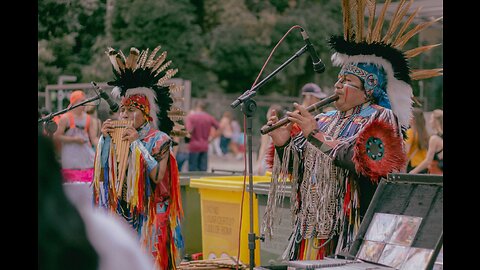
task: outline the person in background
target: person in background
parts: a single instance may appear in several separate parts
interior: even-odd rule
[[[38,269],[49,270],[61,270],[65,269],[80,270],[88,269],[111,270],[128,270],[132,269],[153,270],[153,263],[142,250],[131,229],[118,218],[91,206],[86,207],[71,200],[64,191],[62,185],[62,178],[60,165],[56,159],[52,140],[38,133],[38,197],[37,209],[38,219]]]
[[[407,172],[411,171],[414,168],[420,164],[425,158],[427,153],[429,136],[427,129],[423,112],[420,108],[413,108],[413,116],[411,120],[411,127],[407,130],[406,151],[408,159],[407,168]],[[427,173],[427,169],[421,171],[418,173]]]
[[[256,162],[256,170],[253,172],[257,175],[263,175],[269,170],[272,168],[268,168],[267,165],[268,164],[266,160],[267,156],[268,148],[273,146],[271,138],[268,134],[261,134],[260,145]],[[267,109],[266,119],[269,119],[272,115],[276,115],[279,120],[284,116],[284,111],[282,106],[277,104],[273,104]],[[271,155],[269,158],[273,158]]]
[[[240,160],[243,156],[245,151],[244,142],[244,134],[242,131],[242,127],[241,127],[239,122],[235,119],[233,119],[231,123],[233,135],[232,134],[232,139],[230,143],[230,149],[234,155],[235,159]]]
[[[209,140],[209,155],[212,154],[221,157],[224,155],[222,150],[220,146],[220,132],[218,132],[216,128],[212,127],[210,131]]]
[[[443,175],[443,110],[437,109],[431,113],[430,118],[430,124],[433,131],[433,134],[430,136],[428,144],[428,150],[425,159],[416,167],[408,173],[415,174],[420,173],[422,170],[427,169],[427,173],[434,174]]]
[[[49,270],[62,269],[97,269],[99,264],[99,256],[92,244],[89,240],[87,234],[86,227],[79,212],[63,193],[61,168],[56,158],[52,140],[38,133],[38,149],[37,153],[38,157],[38,197],[37,211],[38,217],[38,265],[39,269]]]
[[[202,101],[198,100],[193,111],[186,116],[186,127],[187,131],[190,135],[189,148],[188,146],[189,154],[189,158],[188,162],[189,171],[207,171],[208,167],[208,154],[209,144],[212,139],[211,133],[216,133],[218,134],[219,124],[214,117],[205,111],[206,104]],[[211,132],[212,128],[216,130],[215,132]]]
[[[94,156],[95,156],[94,147],[98,142],[98,138],[96,135],[98,132],[96,124],[92,120],[91,116],[85,112],[85,106],[78,106],[62,115],[59,121],[57,130],[54,134],[54,139],[61,143],[60,154],[62,169],[62,173],[66,182],[91,182],[93,178]],[[74,90],[70,96],[70,107],[78,104],[82,102],[86,99],[85,93],[81,90]]]
[[[97,133],[95,135],[97,139],[97,141],[101,134],[101,130],[102,122],[98,115],[98,110],[97,105],[92,102],[85,104],[86,108],[86,112],[89,116],[90,114],[92,124],[96,126],[95,128],[97,131]],[[96,144],[94,144],[94,147],[96,147]]]
[[[173,138],[177,143],[176,147],[175,145],[173,151],[176,158],[179,172],[183,172],[183,165],[184,165],[186,161],[188,165],[189,152],[188,149],[188,144],[190,140],[190,134],[187,134],[183,137],[175,137]],[[182,119],[180,122],[179,120],[179,124],[184,125],[184,123]]]
[[[302,102],[301,104],[306,107],[307,107],[318,102],[327,97],[327,95],[317,84],[313,83],[307,83],[302,87],[301,92],[302,98]]]
[[[220,147],[222,155],[226,155],[229,151],[230,147],[229,148],[231,140],[232,142],[233,132],[232,126],[231,124],[233,119],[232,118],[232,113],[229,111],[225,111],[222,116],[219,122],[219,127],[218,131],[220,134]]]

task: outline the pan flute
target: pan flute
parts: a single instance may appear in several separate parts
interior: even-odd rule
[[[130,126],[133,126],[133,120],[112,120],[114,131],[110,133],[114,147],[114,151],[117,165],[117,178],[120,182],[119,188],[117,190],[117,196],[121,195],[122,188],[124,180],[127,167],[127,161],[129,153],[130,141],[122,139],[122,135],[125,129]]]

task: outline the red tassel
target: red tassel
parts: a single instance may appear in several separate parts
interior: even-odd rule
[[[170,165],[171,187],[171,193],[170,191],[172,201],[171,205],[170,205],[174,211],[173,213],[175,218],[176,217],[183,217],[184,214],[182,204],[180,190],[180,184],[178,168],[176,160],[173,154],[171,152],[170,155],[170,162],[169,160]]]
[[[265,157],[266,166],[268,170],[273,170],[274,157],[275,151],[275,147],[272,141],[269,145],[266,152]]]
[[[305,259],[304,256],[305,242],[307,241],[304,239],[302,239],[300,245],[299,252],[299,256],[298,260],[303,260]]]
[[[350,209],[351,191],[351,187],[350,182],[347,182],[347,184],[345,196],[343,208],[344,212],[345,213],[348,218],[350,214],[349,207]]]
[[[320,260],[324,259],[325,253],[325,246],[322,246],[325,243],[326,240],[324,239],[319,239],[319,244],[321,247],[318,252],[317,257],[317,258],[315,259]]]
[[[157,265],[162,269],[175,269],[176,257],[178,252],[173,237],[176,223],[182,219],[184,214],[182,204],[180,190],[180,182],[178,168],[175,157],[170,152],[170,157],[169,164],[162,181],[166,181],[170,177],[170,195],[169,204],[165,213],[156,213],[155,206],[157,203],[161,203],[160,188],[158,184],[150,204],[151,215],[155,216],[154,226],[157,233],[155,246],[156,252],[153,254]]]
[[[162,269],[169,269],[168,264],[169,266],[169,239],[171,239],[171,236],[169,232],[168,220],[170,208],[168,207],[166,212],[156,214],[156,219],[155,226],[157,233],[157,237],[155,245],[156,252],[152,252],[155,259],[156,264]]]

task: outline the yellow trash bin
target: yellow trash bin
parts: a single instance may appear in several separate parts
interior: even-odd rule
[[[248,233],[250,232],[249,199],[248,185],[249,181],[249,177],[246,178],[246,184],[243,202],[243,212],[241,222],[241,226],[240,247],[239,244],[239,235],[243,185],[244,176],[223,176],[219,177],[210,177],[192,178],[189,185],[198,189],[200,194],[201,214],[202,240],[202,251],[204,259],[208,259],[232,256],[237,257],[240,248],[240,260],[245,264],[249,265]],[[259,237],[258,214],[258,204],[255,194],[253,194],[254,198],[253,205],[254,233]],[[260,265],[260,247],[259,240],[255,240],[255,265]],[[270,177],[266,176],[253,176],[253,183],[270,181]]]

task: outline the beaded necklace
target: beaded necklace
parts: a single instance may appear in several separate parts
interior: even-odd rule
[[[357,116],[359,112],[363,109],[364,106],[368,106],[369,102],[358,105],[347,111],[338,112],[334,117],[332,121],[333,124],[330,125],[325,132],[328,135],[334,137],[332,138],[337,138],[342,134],[343,134],[344,129],[351,123],[355,116]],[[347,113],[351,112],[351,114],[346,115],[348,114]]]

